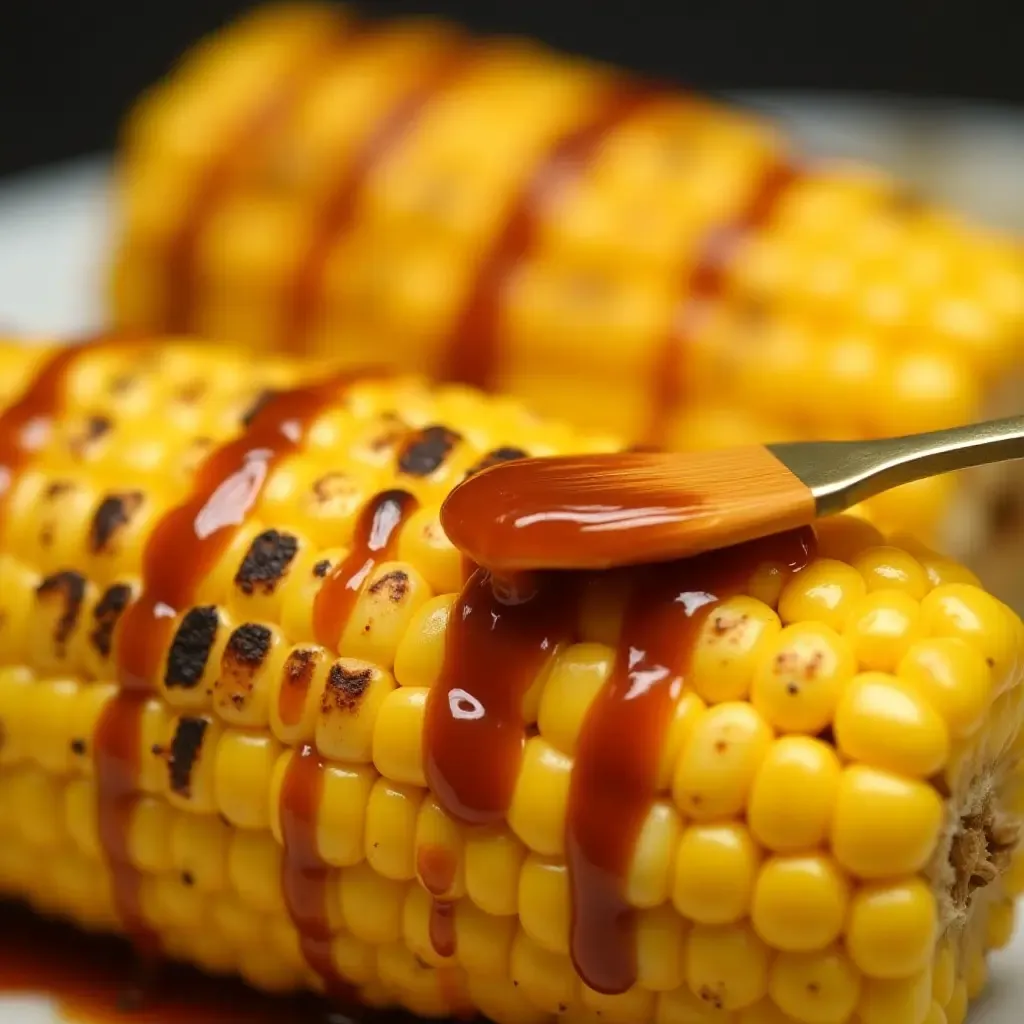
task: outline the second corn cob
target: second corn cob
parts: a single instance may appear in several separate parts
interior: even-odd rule
[[[383,357],[403,368],[519,394],[541,411],[637,440],[686,447],[804,438],[899,434],[961,423],[1006,403],[1018,412],[1024,336],[1024,258],[1019,245],[928,206],[872,170],[805,165],[767,125],[701,99],[624,80],[621,75],[514,41],[469,41],[444,26],[409,22],[364,26],[327,8],[262,11],[206,43],[140,105],[128,127],[121,167],[123,228],[112,296],[119,321],[153,330],[190,330],[267,349],[328,352],[355,363]],[[1003,468],[961,494],[961,506],[950,512],[951,480],[932,480],[871,504],[869,514],[883,529],[944,530],[960,554],[983,561],[991,585],[1008,595],[1024,496],[1019,475]]]
[[[64,353],[0,347],[10,391],[0,421],[0,890],[91,927],[126,932],[145,948],[272,989],[318,988],[337,999],[406,1007],[428,1017],[475,1010],[503,1024],[604,1020],[669,1024],[958,1024],[985,981],[985,952],[1008,942],[1024,871],[1020,852],[1024,626],[965,570],[917,545],[892,547],[861,519],[827,520],[818,529],[682,564],[560,581],[519,607],[496,603],[486,574],[466,572],[436,522],[439,501],[464,474],[497,459],[613,446],[530,416],[512,401],[400,379],[348,378],[324,367],[286,361],[257,365],[227,350],[113,339]]]

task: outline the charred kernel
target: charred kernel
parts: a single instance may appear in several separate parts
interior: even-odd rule
[[[99,554],[107,551],[119,532],[130,523],[133,517],[143,504],[144,496],[140,491],[109,494],[99,503],[90,525],[89,540],[90,549],[93,554]]]
[[[327,559],[321,559],[314,564],[312,571],[315,577],[321,579],[325,578],[331,570],[331,562]]]
[[[94,414],[87,417],[84,424],[69,440],[69,449],[76,458],[80,458],[88,454],[89,449],[110,432],[114,425],[112,420],[105,416]]]
[[[246,595],[252,595],[258,587],[266,594],[271,594],[279,582],[286,574],[298,551],[298,540],[294,535],[274,530],[267,530],[255,537],[242,561],[234,580],[235,585]]]
[[[182,717],[179,721],[171,742],[169,749],[166,753],[170,787],[173,792],[185,798],[191,795],[191,780],[193,768],[200,755],[204,737],[209,724],[207,720],[202,718]]]
[[[119,583],[110,586],[102,595],[93,610],[93,628],[90,634],[90,641],[97,652],[103,658],[109,657],[112,647],[113,634],[119,619],[132,597],[132,590],[130,585]]]
[[[272,637],[271,629],[259,624],[249,623],[237,627],[230,635],[221,662],[230,664],[240,669],[255,671],[263,664],[269,650]]]
[[[197,686],[202,678],[215,641],[219,623],[219,617],[215,606],[199,606],[191,609],[183,618],[176,632],[170,648],[164,682],[168,689],[176,687],[191,689]]]
[[[368,587],[368,593],[375,595],[385,594],[392,603],[400,604],[410,589],[410,581],[408,573],[400,569],[394,569],[381,576]]]
[[[522,449],[508,446],[504,446],[492,450],[486,453],[465,472],[467,478],[503,462],[512,461],[528,457],[528,453]]]
[[[401,472],[411,476],[422,477],[429,476],[440,468],[452,450],[461,440],[461,435],[447,427],[440,425],[430,425],[414,435],[404,444],[398,459],[398,467]]]
[[[856,664],[848,641],[825,624],[808,622],[787,626],[768,641],[751,685],[751,702],[774,728],[782,732],[817,734],[830,724],[841,693],[856,670]]]
[[[361,701],[369,686],[373,676],[373,671],[371,667],[350,668],[336,661],[328,672],[327,682],[321,701],[321,712],[327,714],[336,709],[344,712],[353,713],[357,712]]]
[[[87,753],[88,747],[86,741],[80,738],[76,738],[71,741],[70,746],[71,752],[77,756],[83,756]]]
[[[36,587],[36,597],[42,601],[56,597],[63,602],[63,609],[56,622],[53,638],[58,651],[62,657],[68,640],[76,625],[85,595],[86,581],[82,574],[72,571],[62,571],[44,578]]]

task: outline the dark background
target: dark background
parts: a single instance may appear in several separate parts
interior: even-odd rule
[[[1005,9],[976,2],[837,0],[787,3],[783,0],[619,0],[587,3],[564,0],[433,0],[368,0],[356,6],[367,14],[422,12],[446,14],[478,30],[516,32],[541,38],[561,48],[585,53],[710,91],[757,87],[871,91],[923,97],[955,97],[1024,103],[1024,5],[1005,0]],[[174,58],[198,37],[251,5],[231,0],[0,0],[0,174],[108,147],[114,143],[118,123],[135,93],[167,70]]]

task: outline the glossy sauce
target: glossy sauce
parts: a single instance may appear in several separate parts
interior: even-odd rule
[[[685,686],[695,645],[706,622],[725,599],[742,592],[757,566],[770,562],[791,573],[801,570],[813,558],[814,532],[803,529],[685,560],[617,570],[618,581],[626,584],[626,603],[611,676],[589,710],[578,739],[566,818],[566,856],[572,895],[571,955],[578,973],[589,987],[608,994],[626,992],[636,981],[634,914],[625,895],[628,872],[642,827],[656,799],[660,760],[673,710]],[[525,743],[522,699],[559,645],[574,640],[586,586],[609,584],[609,578],[569,572],[533,573],[509,582],[481,568],[472,576],[450,611],[442,672],[427,701],[425,767],[430,788],[450,815],[470,825],[500,823],[507,814]],[[515,490],[537,514],[561,506],[563,496],[544,462],[518,464],[551,486],[547,496],[543,484],[532,488],[518,477]],[[575,520],[556,538],[562,564],[590,565],[588,522]],[[660,524],[641,518],[609,534],[625,553],[644,544],[644,536]],[[476,514],[484,529],[506,512],[509,496],[478,489]],[[502,556],[506,562],[516,564],[515,530],[502,533]],[[451,540],[460,547],[460,533],[445,522]],[[603,492],[615,489],[600,480],[595,486]]]
[[[378,121],[354,154],[318,213],[313,238],[305,254],[287,298],[282,337],[288,347],[301,347],[316,314],[321,295],[325,265],[333,247],[341,236],[352,224],[364,186],[378,168],[410,135],[429,104],[469,63],[469,53],[464,47],[457,47],[439,55],[435,65],[428,70],[423,79],[398,99],[394,107]]]
[[[502,294],[511,275],[533,246],[540,226],[562,194],[582,177],[611,133],[661,94],[650,88],[633,85],[624,85],[612,90],[587,121],[555,141],[529,175],[513,202],[509,213],[491,248],[483,257],[462,310],[452,330],[439,374],[442,379],[456,381],[482,388],[493,387],[499,354],[498,337]]]
[[[732,267],[742,244],[770,221],[780,201],[803,172],[791,163],[778,160],[768,166],[743,210],[731,221],[712,228],[700,247],[695,263],[688,271],[683,287],[684,296],[674,315],[671,329],[656,358],[651,388],[653,397],[652,416],[647,435],[649,443],[658,444],[664,441],[670,416],[685,399],[683,373],[686,346],[711,306],[720,299],[728,285]]]
[[[187,334],[193,329],[196,303],[200,285],[197,275],[198,250],[206,227],[220,204],[228,197],[231,187],[245,162],[263,141],[279,129],[307,88],[327,65],[328,59],[340,54],[359,35],[357,30],[340,31],[342,24],[339,20],[337,31],[324,33],[280,81],[275,83],[255,109],[249,111],[233,129],[225,132],[220,147],[202,171],[178,228],[170,242],[165,256],[166,308],[160,326],[170,334]]]
[[[323,791],[324,762],[308,743],[294,754],[286,772],[280,799],[280,816],[284,850],[282,866],[282,886],[288,912],[299,934],[301,947],[308,964],[324,980],[328,997],[335,1003],[349,1005],[358,1002],[357,992],[336,973],[331,952],[332,930],[328,916],[328,892],[329,868],[318,853],[317,824]]]
[[[418,507],[418,503],[412,494],[402,490],[394,489],[379,493],[369,500],[359,514],[350,551],[344,560],[328,574],[317,594],[313,611],[314,633],[317,642],[331,650],[337,651],[349,619],[365,583],[378,565],[394,557],[401,526]]]
[[[80,1024],[291,1024],[337,1024],[338,1018],[323,1002],[312,997],[286,998],[260,994],[236,980],[216,979],[180,965],[161,964],[158,971],[141,971],[133,949],[122,940],[81,932],[63,922],[44,920],[17,904],[0,904],[0,995],[38,994],[52,999],[60,1016]],[[393,1021],[410,1019],[392,1014]],[[383,1015],[359,1014],[369,1019]]]
[[[567,576],[556,584],[547,580],[529,597],[520,590],[518,603],[507,603],[492,584],[492,576],[486,569],[475,570],[449,614],[445,654],[440,680],[431,689],[427,700],[425,728],[425,771],[428,785],[447,812],[458,820],[473,825],[503,824],[511,803],[526,737],[522,706],[524,696],[560,646],[571,638],[576,619],[575,589],[580,580]]]
[[[102,711],[94,742],[98,789],[98,815],[104,850],[112,873],[117,905],[131,938],[142,950],[152,951],[156,939],[141,917],[139,892],[141,876],[127,858],[127,829],[137,796],[141,751],[142,716],[148,696],[156,692],[162,660],[173,638],[175,616],[193,604],[197,590],[251,514],[275,465],[301,448],[307,431],[319,415],[340,401],[345,389],[358,375],[348,374],[276,395],[257,412],[243,435],[214,451],[198,470],[191,495],[158,522],[143,551],[141,591],[124,612],[116,632],[115,653],[120,690]]]

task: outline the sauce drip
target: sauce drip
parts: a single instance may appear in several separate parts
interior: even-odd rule
[[[364,585],[376,567],[394,556],[401,526],[418,507],[417,499],[406,491],[394,489],[378,493],[363,507],[358,518],[349,555],[326,577],[316,597],[313,611],[314,633],[318,642],[329,649],[337,651],[346,626]]]
[[[325,264],[336,241],[352,225],[363,188],[375,171],[410,135],[432,99],[455,79],[468,63],[468,50],[457,47],[439,55],[422,80],[399,98],[393,108],[377,122],[352,156],[346,170],[339,178],[318,214],[313,237],[300,265],[291,290],[287,297],[282,336],[289,345],[297,347],[306,336],[317,311]]]
[[[348,374],[275,395],[258,411],[244,433],[213,452],[198,471],[191,495],[158,522],[143,550],[141,591],[123,613],[116,636],[115,656],[120,690],[103,710],[94,741],[98,788],[98,815],[105,856],[111,868],[118,909],[135,944],[144,952],[153,951],[155,936],[145,924],[140,909],[140,874],[127,859],[127,829],[137,797],[141,750],[141,724],[147,696],[156,689],[162,658],[172,639],[176,615],[192,604],[200,583],[216,564],[254,509],[270,473],[280,460],[299,450],[310,426],[320,414],[337,403],[357,374]]]
[[[358,1002],[358,993],[335,971],[331,947],[332,930],[328,916],[328,891],[329,867],[319,854],[317,835],[319,813],[323,792],[324,762],[308,743],[293,755],[286,772],[280,799],[280,816],[284,847],[282,883],[287,910],[300,936],[301,948],[308,964],[324,980],[329,1000],[340,1005],[351,1005]]]
[[[587,121],[556,140],[530,174],[513,200],[509,214],[489,251],[484,255],[468,296],[450,335],[440,377],[486,389],[493,386],[498,358],[498,332],[502,294],[512,273],[533,246],[544,217],[563,192],[580,179],[610,134],[658,95],[652,88],[625,84],[613,90]]]
[[[652,386],[653,399],[651,423],[648,428],[648,441],[652,444],[663,443],[669,418],[685,398],[682,376],[686,345],[711,305],[719,299],[728,285],[730,272],[738,252],[744,241],[768,223],[785,193],[802,176],[802,171],[787,161],[775,160],[768,166],[745,208],[730,222],[714,227],[704,239],[695,262],[688,272],[684,286],[684,296],[674,316],[670,331],[656,358]]]
[[[82,357],[101,349],[128,347],[127,337],[117,335],[106,335],[76,344],[61,347],[49,357],[18,399],[0,413],[0,529],[3,528],[7,501],[20,475],[31,460],[49,442],[54,422],[64,410],[67,376]]]
[[[441,676],[428,695],[425,720],[425,771],[428,785],[448,814],[470,825],[503,824],[510,806],[526,737],[522,706],[525,695],[562,643],[570,639],[576,619],[575,578],[567,577],[555,584],[546,579],[532,595],[517,587],[518,603],[509,603],[494,585],[490,572],[480,568],[472,574],[450,613]]]
[[[441,957],[452,957],[456,951],[456,938],[453,902],[442,898],[451,888],[456,873],[456,863],[452,852],[435,844],[424,844],[417,849],[417,872],[425,888],[432,898],[429,926],[429,937],[433,948]]]
[[[605,993],[625,993],[636,981],[634,913],[626,897],[626,880],[640,833],[657,794],[659,764],[673,710],[685,686],[694,650],[705,623],[722,602],[742,592],[756,566],[764,562],[777,562],[796,572],[810,561],[811,531],[798,531],[679,562],[643,568],[634,574],[611,677],[590,708],[580,733],[570,785],[566,833],[566,857],[572,892],[571,956],[578,972],[590,987]]]
[[[52,1000],[61,1018],[81,1024],[251,1024],[338,1024],[338,1019],[322,1001],[309,996],[286,998],[258,993],[236,980],[217,979],[178,964],[162,964],[158,974],[142,973],[130,946],[122,940],[78,931],[63,922],[49,921],[35,915],[21,905],[0,903],[0,995],[42,995]],[[366,1020],[388,1018],[368,1012],[359,1016]],[[392,1021],[411,1020],[403,1015],[391,1014]]]
[[[260,144],[278,130],[306,89],[327,64],[328,59],[338,54],[358,36],[356,29],[342,34],[339,28],[316,39],[298,61],[281,79],[273,84],[255,107],[224,135],[220,147],[203,170],[176,232],[170,241],[165,257],[166,305],[161,327],[169,333],[186,334],[193,330],[195,309],[200,283],[197,276],[198,249],[206,227],[219,206],[227,197],[242,168]]]

